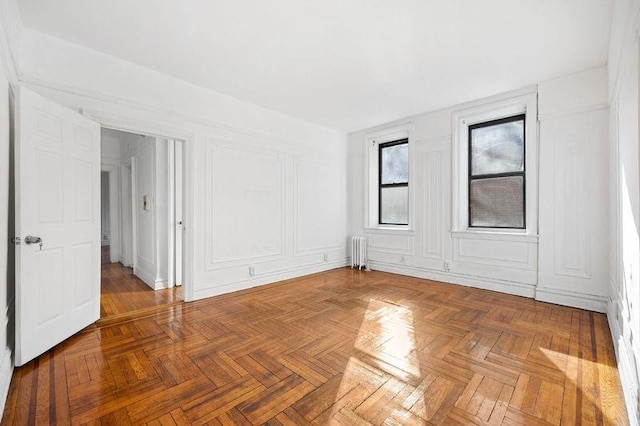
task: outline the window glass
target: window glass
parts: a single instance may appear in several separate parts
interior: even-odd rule
[[[379,208],[378,223],[385,225],[408,225],[409,195],[408,186],[409,168],[409,154],[408,139],[402,139],[398,140],[379,144]]]
[[[380,224],[393,224],[408,225],[408,186],[392,186],[390,187],[382,187],[380,191]]]
[[[524,119],[520,120],[471,129],[471,174],[476,176],[481,175],[520,171],[524,171]]]
[[[525,228],[525,114],[476,124],[469,127],[469,227],[508,228]]]
[[[408,143],[403,143],[398,145],[384,146],[381,150],[381,171],[380,175],[382,184],[402,183],[408,182]]]
[[[524,176],[512,176],[510,177],[502,177],[472,180],[470,184],[470,201],[469,206],[470,226],[480,227],[524,228]]]

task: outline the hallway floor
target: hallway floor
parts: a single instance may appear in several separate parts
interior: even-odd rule
[[[139,278],[133,274],[133,269],[118,263],[102,263],[101,268],[101,319],[108,318],[163,305],[170,305],[182,301],[182,287],[154,291]]]

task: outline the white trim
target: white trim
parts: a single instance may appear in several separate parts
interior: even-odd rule
[[[587,113],[593,111],[601,110],[605,110],[609,108],[609,105],[605,103],[596,104],[587,106],[578,107],[547,113],[541,113],[538,115],[538,119],[540,122],[548,120],[563,118],[573,115]]]
[[[640,384],[633,378],[637,377],[636,372],[632,366],[634,361],[634,357],[627,346],[624,342],[623,334],[616,314],[614,303],[609,297],[607,304],[607,308],[606,312],[614,347],[620,380],[628,416],[631,426],[640,426],[640,400],[639,402],[640,394]]]
[[[406,265],[400,266],[389,263],[377,261],[370,261],[370,269],[375,270],[419,278],[431,280],[481,289],[495,291],[529,298],[533,298],[535,294],[535,285],[510,281],[479,277],[415,267]]]
[[[364,174],[365,200],[364,223],[367,229],[396,230],[402,231],[411,230],[415,227],[416,220],[415,215],[415,169],[413,131],[413,122],[405,122],[390,126],[377,128],[366,133],[363,138],[365,159],[363,167]],[[409,157],[408,186],[409,195],[408,218],[408,225],[379,225],[378,218],[379,199],[378,194],[379,187],[378,158],[379,153],[378,146],[384,143],[407,138],[408,142]]]
[[[475,230],[452,231],[451,234],[452,238],[463,239],[485,240],[498,241],[518,242],[537,243],[539,238],[538,235],[533,235],[527,234],[515,229],[513,233],[508,230],[491,231],[493,230],[473,229]]]
[[[525,169],[526,229],[518,232],[524,235],[538,235],[538,148],[537,87],[532,90],[531,88],[509,94],[504,94],[497,98],[492,98],[475,102],[470,106],[464,106],[452,112],[452,209],[451,213],[452,231],[457,232],[490,233],[505,234],[504,230],[487,228],[478,230],[469,228],[468,223],[468,148],[468,127],[471,125],[524,113],[526,117],[525,124]]]
[[[536,294],[535,299],[538,300],[565,306],[575,307],[578,308],[603,313],[605,313],[607,309],[607,297],[603,296],[574,292],[556,288],[548,287],[539,284],[536,288]]]
[[[195,218],[194,203],[194,185],[195,161],[194,156],[195,134],[191,131],[182,128],[172,127],[156,122],[145,121],[116,115],[103,111],[85,109],[82,113],[106,127],[117,130],[171,139],[178,139],[183,141],[183,178],[184,182],[183,201],[183,221],[184,225],[183,242],[183,299],[187,302],[194,300],[194,282],[195,260],[194,256],[195,250],[192,224]],[[135,211],[135,162],[132,157],[132,211]],[[137,249],[134,238],[133,256],[134,270],[136,265]],[[137,226],[134,213],[133,228],[134,236],[137,230]]]
[[[137,254],[138,250],[137,237],[137,227],[136,202],[138,194],[136,189],[137,185],[136,173],[137,163],[135,156],[130,158],[131,176],[131,215],[132,237],[132,242],[131,267],[135,272],[137,265]]]
[[[107,172],[109,177],[109,205],[110,251],[110,262],[113,263],[119,261],[122,250],[121,244],[122,238],[121,239],[120,213],[121,215],[120,206],[120,170],[119,166],[102,163],[101,166],[101,172]]]
[[[398,226],[384,225],[386,226],[362,228],[365,234],[391,235],[396,235],[415,236],[416,232],[415,229],[410,229],[405,226]]]
[[[179,111],[160,107],[119,96],[107,95],[103,93],[74,86],[55,83],[33,76],[21,75],[19,82],[35,91],[40,88],[99,101],[114,105],[130,108],[163,116],[172,116],[183,122],[192,123],[223,130],[227,130],[244,135],[286,145],[298,150],[304,141],[289,139],[285,137],[275,136],[267,132],[247,129],[201,117],[183,113]],[[291,116],[283,114],[287,117],[296,120],[309,126],[314,126],[320,129],[335,131],[334,129]],[[305,152],[311,151],[326,155],[327,150],[310,143],[304,144]],[[171,132],[166,134],[160,133],[138,132],[152,136],[165,137],[171,136],[171,138],[185,140],[187,136],[180,136]],[[136,133],[136,127],[112,127],[106,124],[105,127]],[[84,109],[83,112],[90,116],[103,114],[99,111],[91,109]],[[253,104],[247,102],[247,104],[278,114],[282,113]],[[335,150],[331,154],[342,156],[342,151]],[[212,91],[199,87],[203,90],[220,95],[219,92]],[[160,124],[149,123],[154,128],[158,128]],[[123,122],[127,121],[127,117],[118,117]],[[109,114],[110,118],[116,116]],[[189,131],[186,135],[192,135]],[[140,124],[142,121],[137,120]]]
[[[167,140],[168,179],[167,198],[168,218],[167,222],[168,226],[167,263],[167,287],[171,288],[175,286],[175,255],[176,251],[175,242],[175,184],[175,142],[172,138]]]
[[[247,289],[285,280],[339,268],[346,267],[349,263],[349,258],[332,261],[319,263],[298,267],[288,268],[284,270],[279,270],[261,274],[256,274],[256,277],[249,279],[245,279],[199,290],[194,293],[199,299],[216,296],[228,293]]]
[[[160,279],[156,279],[151,276],[145,271],[139,267],[134,267],[134,274],[139,278],[152,289],[155,290],[165,289],[168,288],[168,284],[167,280]]]
[[[14,345],[14,328],[12,319],[15,318],[14,308],[15,304],[15,298],[12,298],[8,303],[3,316],[0,322],[0,330],[4,330],[4,338],[0,342],[6,344],[0,357],[0,413],[4,412],[4,409],[8,394],[14,368],[12,352]]]

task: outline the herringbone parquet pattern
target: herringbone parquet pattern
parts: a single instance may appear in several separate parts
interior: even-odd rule
[[[3,419],[4,424],[202,424],[448,424],[627,424],[606,316],[487,291],[376,272],[362,272],[340,269],[252,290],[186,304],[181,303],[102,322],[77,335],[15,372]]]

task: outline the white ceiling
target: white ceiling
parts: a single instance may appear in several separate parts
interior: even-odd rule
[[[606,63],[612,0],[187,0],[19,0],[23,21],[26,26],[232,96],[319,124],[350,131],[522,87],[555,77],[601,65]]]

